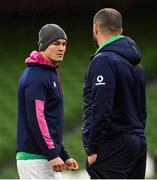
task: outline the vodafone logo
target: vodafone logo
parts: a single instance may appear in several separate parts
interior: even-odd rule
[[[104,78],[102,77],[104,76],[100,75],[98,76],[97,77],[97,82],[102,82]]]
[[[97,83],[95,83],[96,86],[101,85],[105,85],[107,83],[103,82],[104,78],[102,75],[98,75],[97,78]]]

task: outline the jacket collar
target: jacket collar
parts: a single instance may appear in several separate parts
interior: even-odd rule
[[[122,35],[117,35],[119,36],[115,36],[111,38],[110,38],[106,41],[100,46],[99,47],[96,51],[95,54],[96,55],[107,45],[113,42],[122,38],[124,38],[124,36]]]
[[[37,51],[33,51],[30,55],[25,61],[26,64],[31,64],[35,63],[36,64],[37,63],[41,65],[45,65],[53,67],[56,67],[56,65],[54,64],[48,59],[44,57],[40,54],[41,53]]]

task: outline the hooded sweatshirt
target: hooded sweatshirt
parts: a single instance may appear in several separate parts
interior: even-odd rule
[[[43,155],[49,160],[53,159],[59,156],[65,161],[69,158],[68,154],[64,149],[62,142],[63,128],[63,95],[62,91],[61,84],[57,70],[55,66],[52,62],[45,58],[37,51],[33,51],[30,55],[26,60],[27,67],[24,71],[20,78],[18,88],[18,115],[17,138],[17,143],[16,152],[22,152],[29,153],[37,155]]]
[[[132,133],[136,134],[140,136],[144,136],[144,132],[146,117],[145,87],[145,83],[144,72],[143,67],[139,64],[141,59],[141,55],[138,47],[134,41],[128,37],[120,36],[114,39],[116,40],[111,39],[97,50],[96,54],[92,58],[90,63],[86,74],[84,80],[84,87],[83,100],[84,104],[83,111],[83,126],[82,130],[83,140],[84,146],[94,153],[97,153],[100,147],[100,145],[108,139],[115,137],[118,135],[126,133]]]

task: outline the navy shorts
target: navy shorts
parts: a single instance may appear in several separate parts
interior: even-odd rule
[[[89,168],[89,165],[87,161],[86,163],[86,168],[88,173],[92,180],[93,179],[144,179],[145,175],[146,161],[146,154],[147,148],[146,141],[145,137],[140,136],[132,134],[126,134],[114,138],[110,140],[108,140],[100,146],[100,149],[99,149],[97,158],[94,164],[92,164]]]

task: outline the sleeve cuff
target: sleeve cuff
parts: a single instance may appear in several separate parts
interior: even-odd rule
[[[61,159],[65,162],[67,160],[71,158],[68,154],[63,154],[65,155],[61,155]]]
[[[65,162],[67,160],[71,158],[68,153],[65,149],[63,144],[62,143],[60,155],[61,159]]]
[[[59,155],[56,149],[52,149],[48,154],[47,157],[48,161],[49,161],[58,157],[59,157]]]

